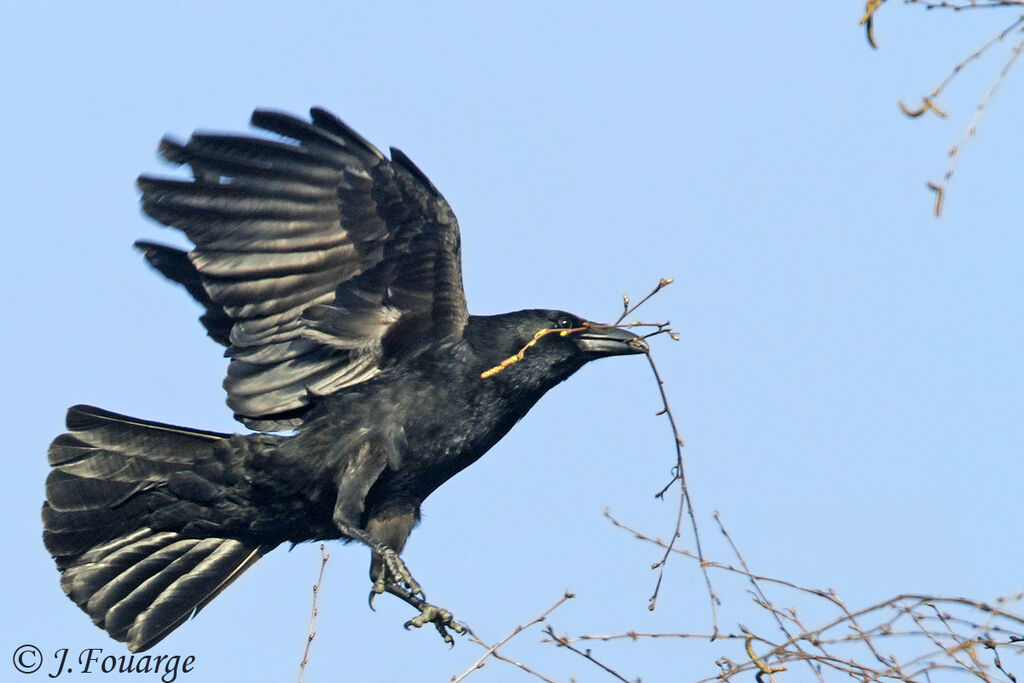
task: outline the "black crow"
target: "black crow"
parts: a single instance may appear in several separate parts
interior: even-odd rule
[[[526,310],[494,316],[469,316],[463,294],[458,226],[450,207],[426,176],[394,147],[390,160],[332,114],[313,108],[310,121],[272,111],[256,110],[251,123],[279,138],[195,133],[185,144],[164,138],[159,151],[168,162],[189,166],[193,180],[139,177],[142,211],[160,223],[181,230],[196,246],[189,252],[147,242],[136,243],[151,265],[182,286],[207,310],[201,319],[210,337],[227,348],[227,405],[254,434],[223,434],[141,420],[84,405],[70,408],[66,432],[53,441],[43,510],[44,540],[62,575],[62,588],[101,628],[136,652],[152,647],[280,543],[327,539],[358,541],[371,547],[371,596],[391,592],[421,612],[405,626],[432,623],[450,644],[449,630],[465,630],[447,611],[429,603],[399,556],[427,495],[490,449],[549,390],[593,358],[646,352],[645,342],[624,329],[597,325],[557,310]]]

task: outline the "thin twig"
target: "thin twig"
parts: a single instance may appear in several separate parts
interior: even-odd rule
[[[721,603],[714,590],[707,567],[704,562],[704,556],[690,491],[687,485],[682,449],[684,445],[668,400],[663,381],[652,356],[648,350],[647,358],[656,382],[663,407],[657,414],[666,416],[669,422],[674,442],[676,457],[676,464],[673,471],[673,479],[655,496],[661,499],[676,480],[680,482],[680,495],[675,527],[670,541],[665,548],[665,553],[661,560],[651,567],[658,569],[658,576],[654,590],[649,600],[649,610],[654,611],[662,582],[666,563],[675,546],[676,540],[680,537],[684,507],[690,521],[697,556],[704,579],[711,607],[713,633],[718,633],[717,606]]]
[[[558,636],[550,624],[546,627],[545,632],[550,636],[550,640],[543,642],[553,642],[559,647],[563,647],[583,657],[623,683],[630,683],[630,681],[613,669],[598,660],[592,655],[590,650],[580,650],[572,645],[570,639],[566,636]]]
[[[958,141],[951,149],[949,153],[950,160],[946,171],[940,184],[928,183],[928,187],[937,193],[934,210],[936,217],[941,215],[944,194],[954,174],[959,157],[960,150],[967,140],[975,135],[982,115],[991,100],[1018,58],[1024,50],[1024,37],[1016,45],[1007,61],[992,84],[989,90],[977,107],[970,123]],[[1024,16],[1013,24],[1013,28],[1024,22]],[[1009,29],[1004,33],[1008,33]]]
[[[904,0],[904,4],[915,4],[923,6],[926,10],[939,9],[946,9],[956,11],[978,9],[985,9],[1015,7],[1024,6],[1024,0],[968,0],[965,2],[952,2],[945,0],[940,1],[928,0]]]
[[[857,610],[850,610],[834,591],[809,588],[784,580],[753,573],[726,530],[721,529],[738,560],[740,567],[699,558],[694,552],[676,546],[670,551],[700,562],[704,567],[747,579],[754,585],[753,603],[771,615],[787,636],[781,643],[738,625],[738,632],[692,633],[651,633],[632,630],[619,633],[561,637],[561,642],[574,643],[590,640],[707,639],[712,635],[724,642],[741,641],[750,652],[756,642],[768,649],[762,654],[748,655],[746,661],[735,662],[726,657],[719,658],[720,673],[703,681],[729,681],[743,674],[769,679],[776,668],[804,660],[820,679],[825,668],[865,682],[896,681],[914,683],[932,680],[930,675],[944,671],[966,673],[985,681],[1016,682],[1000,652],[1024,656],[1024,615],[1008,610],[1009,603],[1024,601],[1024,594],[1016,594],[988,603],[961,597],[905,593]],[[769,585],[827,601],[839,614],[819,627],[809,629],[799,620],[795,607],[778,607],[767,589]],[[901,664],[892,654],[884,654],[875,643],[898,638],[918,649],[918,654]],[[640,539],[667,549],[670,543],[643,534],[617,520],[606,509],[605,514],[613,524]],[[984,661],[979,654],[982,648],[992,651],[992,662]],[[858,646],[871,658],[862,662]],[[802,648],[803,642],[813,646],[812,651]]]
[[[298,678],[298,683],[302,683],[305,668],[308,662],[308,658],[311,644],[316,634],[315,626],[318,613],[317,603],[320,589],[322,583],[324,572],[329,556],[326,552],[324,543],[320,544],[321,559],[319,573],[317,580],[313,587],[313,593],[310,624]]]
[[[541,614],[525,624],[516,626],[511,632],[500,641],[492,645],[488,645],[473,633],[470,640],[486,648],[486,652],[477,659],[468,669],[458,676],[451,679],[451,683],[459,683],[475,671],[483,667],[487,658],[492,656],[515,665],[521,669],[548,683],[556,683],[550,679],[545,677],[521,663],[507,658],[498,653],[498,649],[504,645],[517,635],[533,626],[542,622],[555,610],[568,600],[574,598],[574,594],[567,589],[561,598]]]
[[[758,578],[751,573],[748,565],[720,519],[717,509],[713,514],[720,531],[727,541],[758,597],[764,605],[771,606],[771,602],[761,587]],[[792,634],[787,628],[779,611],[771,607],[769,610],[779,627],[786,637],[792,639]],[[811,662],[807,663],[820,682],[824,680],[821,675]],[[807,630],[797,621],[797,625],[802,631]],[[759,667],[762,673],[772,673],[763,668]],[[750,652],[750,642],[748,639],[747,648]],[[828,654],[823,649],[822,654]],[[801,650],[798,644],[796,649]],[[820,644],[815,645],[820,648]]]
[[[630,306],[630,300],[627,294],[623,296],[623,312],[612,326],[617,326],[623,322],[623,320],[635,311],[663,289],[674,282],[674,278],[661,278],[655,288],[634,305]]]
[[[972,62],[978,59],[990,48],[1003,40],[1015,29],[1024,23],[1024,15],[1008,26],[986,43],[980,47],[959,63],[953,69],[946,77],[930,94],[927,99],[932,99],[937,98],[962,70]]]

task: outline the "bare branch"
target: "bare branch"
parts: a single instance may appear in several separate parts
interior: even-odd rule
[[[572,645],[570,639],[566,636],[558,636],[550,623],[545,630],[551,639],[543,642],[553,642],[559,647],[563,647],[577,654],[591,662],[618,680],[624,683],[632,683],[621,674],[598,660],[592,655],[590,650],[580,650]],[[640,679],[635,679],[638,683]]]
[[[734,632],[722,633],[716,629],[713,635],[724,643],[743,643],[746,658],[736,661],[724,656],[717,661],[721,671],[703,681],[729,681],[743,674],[762,680],[789,663],[805,661],[821,681],[825,670],[837,671],[860,681],[930,681],[939,672],[965,673],[979,680],[1017,682],[1000,653],[1024,657],[1024,614],[1009,610],[1008,605],[1024,601],[1024,592],[998,599],[992,604],[962,597],[909,593],[901,594],[857,610],[850,610],[834,591],[809,588],[781,579],[763,576],[752,572],[716,513],[715,517],[740,566],[700,559],[695,553],[675,546],[670,552],[701,562],[702,566],[748,580],[753,586],[753,603],[774,620],[785,636],[781,643],[740,624]],[[830,620],[814,628],[804,627],[794,603],[784,607],[773,601],[769,586],[825,603],[838,613]],[[710,638],[708,633],[645,633],[631,630],[620,633],[563,637],[564,642],[655,639],[662,638],[697,640]],[[604,512],[613,524],[643,541],[668,549],[670,544],[643,534]],[[882,643],[902,641],[901,650],[913,655],[901,664],[895,655],[882,650]],[[764,654],[753,653],[755,643],[767,647]],[[983,653],[991,652],[991,662]]]
[[[951,149],[949,153],[950,160],[941,183],[937,184],[929,183],[928,187],[936,192],[935,216],[941,215],[942,204],[945,191],[954,173],[961,149],[968,139],[974,136],[983,113],[1007,75],[1024,49],[1024,37],[1017,44],[985,96],[977,106],[971,121],[959,140]],[[996,40],[1000,40],[1011,30],[1024,23],[1024,17],[1021,17],[1009,28],[1004,31]]]
[[[689,518],[698,560],[704,577],[706,589],[710,600],[713,632],[718,633],[717,606],[721,603],[714,590],[704,559],[698,526],[689,489],[687,485],[682,451],[684,443],[681,437],[665,391],[664,383],[649,351],[647,358],[656,381],[663,408],[656,414],[666,416],[669,422],[673,438],[676,457],[676,463],[673,469],[673,478],[655,497],[662,498],[669,488],[678,480],[680,487],[680,495],[675,527],[670,541],[665,547],[665,553],[661,560],[653,565],[652,569],[658,569],[658,578],[649,602],[649,609],[654,611],[664,575],[664,569],[677,540],[680,536],[684,509]]]
[[[626,318],[663,289],[674,282],[674,278],[661,278],[655,288],[645,296],[641,300],[631,307],[628,295],[623,295],[623,312],[612,326],[619,326]]]
[[[319,573],[317,580],[313,587],[313,594],[310,624],[304,652],[300,667],[298,679],[298,683],[302,683],[305,668],[308,662],[308,658],[311,644],[316,634],[315,626],[318,613],[317,603],[320,589],[322,582],[325,568],[330,555],[326,553],[325,544],[320,544],[321,559]]]
[[[498,649],[520,633],[544,621],[555,610],[568,600],[576,596],[567,589],[561,598],[541,614],[525,624],[516,626],[507,636],[493,645],[489,645],[480,639],[475,634],[471,634],[471,641],[486,648],[486,652],[477,659],[468,669],[458,676],[451,679],[451,683],[459,683],[468,677],[473,672],[483,667],[487,658],[492,656],[515,665],[526,672],[548,683],[556,683],[550,679],[540,674],[521,663],[507,658],[499,653]]]

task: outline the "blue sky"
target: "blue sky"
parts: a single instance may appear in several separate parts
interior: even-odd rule
[[[7,7],[0,31],[4,181],[0,186],[6,328],[2,344],[7,455],[0,506],[8,526],[0,656],[21,644],[123,652],[63,595],[39,534],[47,444],[62,428],[66,406],[82,402],[145,418],[221,431],[239,430],[223,402],[221,350],[204,336],[189,298],[148,270],[130,245],[138,237],[182,245],[181,237],[144,219],[137,209],[135,175],[163,170],[153,153],[163,133],[185,136],[196,128],[241,131],[257,105],[303,113],[312,104],[330,108],[381,148],[400,146],[448,197],[462,225],[466,298],[476,314],[543,306],[564,308],[594,319],[615,318],[623,292],[641,296],[663,275],[677,281],[650,304],[643,317],[671,320],[682,341],[659,338],[654,348],[687,445],[688,472],[709,557],[729,559],[710,514],[717,509],[755,571],[837,591],[854,607],[910,590],[990,598],[1020,590],[1023,551],[1016,532],[1024,476],[1024,337],[1020,168],[1024,70],[1012,71],[963,154],[939,221],[924,182],[941,178],[950,148],[1009,53],[1005,44],[961,75],[941,101],[951,118],[905,119],[896,102],[916,103],[963,57],[1012,20],[994,11],[947,15],[889,2],[880,12],[873,52],[858,25],[860,3],[180,3],[160,6],[99,3]],[[652,535],[671,533],[675,507],[653,499],[675,459],[653,382],[642,358],[616,358],[593,364],[553,392],[492,452],[430,497],[405,558],[430,595],[492,642],[549,606],[569,587],[579,596],[551,617],[560,633],[707,630],[707,600],[698,571],[681,559],[669,565],[658,611],[646,610],[657,552],[609,525],[602,508]],[[196,656],[196,670],[178,680],[295,680],[320,552],[311,544],[275,551],[155,651]],[[367,552],[333,543],[307,681],[444,681],[467,668],[482,651],[464,639],[449,651],[432,632],[401,630],[409,608],[385,596],[367,610]],[[735,645],[660,642],[595,645],[595,652],[624,673],[649,682],[714,676],[718,656],[742,657]],[[597,669],[528,632],[506,651],[557,680],[599,680]],[[723,586],[723,627],[758,620],[742,588]],[[529,680],[511,666],[493,660],[469,681]]]

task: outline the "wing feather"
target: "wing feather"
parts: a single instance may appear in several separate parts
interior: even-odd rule
[[[185,143],[165,137],[158,150],[165,160],[191,169],[191,181],[140,176],[142,210],[156,221],[181,230],[196,246],[187,256],[171,248],[142,243],[149,261],[168,277],[184,285],[208,310],[203,319],[212,338],[226,344],[230,362],[225,385],[229,404],[239,419],[255,429],[294,428],[315,397],[364,381],[404,353],[460,334],[468,316],[462,289],[458,225],[450,207],[426,176],[401,152],[392,148],[390,160],[331,113],[313,108],[309,121],[269,110],[256,110],[252,124],[281,138],[195,132]],[[103,466],[99,459],[80,467]]]

